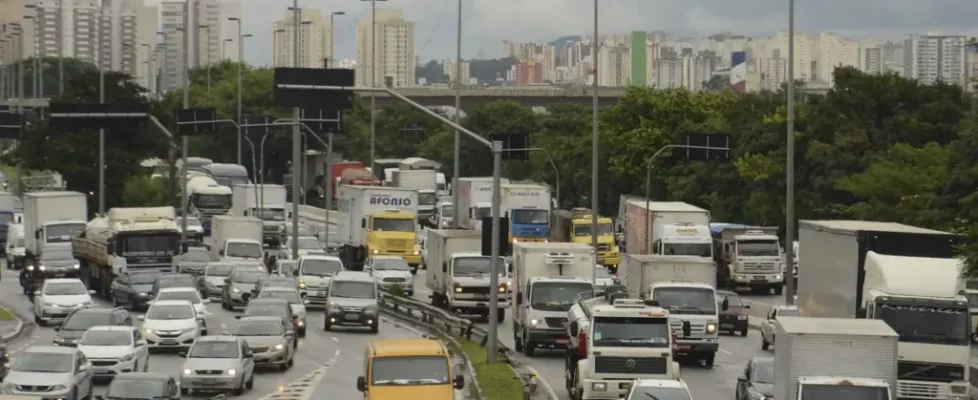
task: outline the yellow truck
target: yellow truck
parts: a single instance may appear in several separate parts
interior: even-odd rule
[[[421,252],[416,240],[418,226],[417,217],[418,191],[391,187],[341,185],[339,191],[339,212],[347,217],[339,220],[340,257],[347,269],[361,270],[367,259],[374,256],[395,256],[403,258],[410,265],[412,273],[416,273],[418,267],[421,263]]]
[[[376,340],[366,345],[364,361],[364,375],[357,377],[357,389],[364,393],[364,398],[375,400],[424,399],[429,400],[455,400],[455,390],[464,389],[464,379],[461,374],[453,375],[454,367],[449,351],[441,341],[428,339],[390,339],[386,340]]]
[[[566,242],[592,244],[592,212],[586,208],[575,208],[571,210],[558,210],[552,213],[553,218],[550,235],[553,242]],[[620,251],[615,242],[614,225],[613,219],[599,216],[597,229],[598,233],[598,249],[597,260],[598,264],[606,266],[614,273],[620,262]]]

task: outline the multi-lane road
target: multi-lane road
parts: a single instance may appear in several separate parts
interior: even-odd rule
[[[358,330],[325,332],[322,328],[323,314],[322,310],[310,310],[308,318],[309,329],[305,338],[301,339],[294,367],[284,373],[276,369],[260,370],[256,376],[254,389],[237,398],[250,400],[267,398],[279,393],[291,393],[297,396],[284,398],[303,400],[311,398],[353,399],[363,396],[356,388],[356,377],[361,375],[364,363],[364,347],[369,341],[385,338],[420,338],[420,333],[407,327],[382,319],[379,335],[374,335]],[[33,315],[30,301],[23,295],[19,285],[17,272],[2,267],[2,277],[0,281],[0,303],[17,308],[27,315]],[[14,359],[19,352],[32,345],[51,345],[55,332],[52,327],[37,327],[32,335],[8,344],[8,349]],[[217,302],[207,305],[210,315],[207,322],[212,334],[218,334],[231,329],[236,321],[233,317],[239,313],[223,310]],[[165,373],[178,377],[182,370],[183,359],[175,354],[152,354],[150,361],[149,371]],[[107,386],[101,385],[94,390],[96,395],[105,393]],[[98,299],[99,306],[109,307],[109,303]],[[134,317],[142,312],[134,312],[133,319],[137,327],[140,322]],[[203,395],[199,398],[208,398],[212,396]]]
[[[719,352],[712,369],[700,366],[686,365],[681,367],[682,378],[688,383],[694,398],[716,400],[733,398],[736,380],[743,372],[747,361],[756,356],[772,356],[772,352],[760,350],[760,337],[758,331],[750,331],[747,337],[733,336],[722,336]],[[519,361],[533,367],[544,381],[553,389],[558,399],[563,400],[571,399],[564,388],[564,364],[563,353],[559,351],[548,352],[538,351],[537,355],[531,358],[519,353],[516,357]],[[752,305],[752,319],[758,319],[767,312],[771,305],[784,303],[784,296],[744,296]],[[510,348],[514,348],[511,319],[508,311],[504,322],[499,325],[498,336],[499,340]],[[425,278],[427,271],[421,269],[416,276],[414,282],[415,298],[427,302],[430,292],[425,286]]]

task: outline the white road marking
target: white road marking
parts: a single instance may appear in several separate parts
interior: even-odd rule
[[[733,355],[732,353],[722,348],[719,348],[719,352],[720,351],[723,353],[727,355]]]
[[[528,364],[524,366],[537,378],[537,382],[541,384],[551,399],[555,399],[555,400],[560,398],[554,389],[547,380],[542,377],[536,369]],[[476,371],[472,371],[473,375]]]
[[[338,338],[334,336],[330,336],[330,339],[334,341],[334,342],[338,342]]]
[[[259,398],[258,400],[308,400],[316,389],[320,381],[325,378],[326,372],[332,365],[336,363],[336,357],[333,358],[326,362],[320,367],[299,379],[288,384],[280,387],[275,391]],[[336,356],[340,353],[337,349]]]

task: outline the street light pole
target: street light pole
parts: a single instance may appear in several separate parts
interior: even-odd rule
[[[335,67],[334,52],[334,17],[337,16],[345,15],[345,11],[337,11],[330,14],[329,49],[329,60],[328,67]],[[332,138],[330,135],[330,141]]]
[[[206,54],[205,58],[206,68],[207,89],[208,95],[211,91],[211,70],[210,59],[211,45],[210,36],[210,25],[200,25],[199,28],[206,31]],[[239,153],[238,165],[240,163],[240,151]]]
[[[226,55],[226,46],[234,40],[229,38],[227,40],[226,38],[222,44],[222,53],[221,57],[223,61],[228,59]]]
[[[242,22],[240,18],[232,17],[227,20],[237,23],[237,37],[239,50],[237,68],[237,123],[242,125],[242,59],[243,47],[242,26]],[[241,165],[242,153],[242,133],[239,128],[237,135],[237,164]]]
[[[598,69],[597,65],[599,44],[598,31],[598,17],[599,15],[598,0],[594,0],[594,25],[592,53],[592,66],[594,73],[592,85],[592,162],[591,195],[592,211],[591,215],[592,249],[596,252],[598,248],[598,226],[599,204],[598,176],[599,170],[598,166],[599,160],[599,111],[598,86]],[[592,282],[596,282],[596,269],[592,269]]]
[[[292,234],[293,238],[292,242],[292,258],[297,260],[299,256],[298,249],[299,225],[299,203],[301,188],[300,164],[303,162],[301,155],[301,140],[300,127],[294,124],[292,134],[292,151],[293,155],[292,166],[292,201],[293,209]],[[293,44],[294,48],[293,52],[294,64],[294,68],[300,68],[299,45],[301,24],[300,15],[300,10],[298,6],[298,0],[293,0],[293,23],[294,33]],[[300,109],[297,107],[293,107],[293,118],[296,122],[300,120]]]
[[[362,0],[371,2],[371,27],[370,40],[371,38],[370,79],[369,86],[376,87],[377,69],[376,36],[376,2],[385,0]],[[376,155],[376,95],[372,92],[370,106],[370,168],[373,176],[383,176],[378,174],[375,163]]]
[[[454,122],[460,125],[461,103],[461,84],[460,80],[461,68],[462,26],[462,0],[458,0],[457,31],[456,56],[455,81],[455,103]],[[460,147],[461,135],[459,131],[455,129],[453,152],[454,156],[452,185],[451,190],[452,194],[453,214],[453,227],[458,227],[458,224],[461,219],[461,211],[458,205],[460,201],[460,194],[458,188],[460,169]]]
[[[789,273],[793,276],[794,268],[793,260],[794,254],[793,244],[795,233],[795,202],[794,198],[795,192],[794,186],[795,182],[794,164],[795,150],[794,114],[795,102],[795,79],[794,74],[795,52],[795,0],[788,0],[789,4],[788,41],[788,57],[787,108],[787,116],[786,120],[787,128],[786,209],[786,224],[785,259],[783,275],[786,282],[786,304],[794,305],[795,284],[793,278],[788,278]]]
[[[58,0],[58,24],[59,30],[58,37],[59,77],[59,96],[63,95],[64,89],[64,60],[65,56],[64,51],[64,18],[63,14],[64,8],[63,6],[64,0]]]
[[[188,110],[190,106],[189,91],[189,51],[191,44],[191,13],[193,9],[193,0],[187,0],[184,18],[185,17],[183,33],[184,34],[183,59],[181,67],[183,78],[183,108]],[[179,172],[182,180],[181,205],[182,212],[181,225],[181,244],[185,244],[187,239],[187,220],[189,209],[189,202],[187,194],[187,185],[188,181],[187,170],[187,162],[189,142],[188,136],[182,135],[182,171]]]

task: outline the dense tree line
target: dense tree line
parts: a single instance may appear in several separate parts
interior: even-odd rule
[[[867,75],[849,67],[835,70],[835,88],[822,95],[801,93],[795,114],[796,210],[798,219],[848,218],[892,221],[964,233],[978,239],[978,117],[975,100],[960,87],[942,84],[926,85],[894,75]],[[715,221],[784,226],[785,214],[786,112],[784,92],[741,94],[726,90],[693,93],[682,89],[658,90],[632,88],[616,105],[603,109],[600,116],[600,213],[615,216],[621,194],[644,195],[647,160],[665,145],[679,143],[688,132],[730,133],[734,147],[729,162],[691,162],[664,156],[652,163],[652,199],[681,200],[710,209]],[[569,104],[557,104],[540,114],[515,102],[496,102],[468,109],[462,125],[481,134],[518,131],[531,132],[531,146],[547,149],[559,171],[563,207],[589,206],[591,171],[591,109]],[[31,128],[7,162],[19,162],[28,168],[61,170],[72,189],[88,192],[96,188],[97,133],[63,134],[49,131],[42,121]],[[453,130],[403,104],[393,103],[377,113],[377,157],[423,156],[452,166]],[[137,165],[142,158],[171,156],[165,139],[149,127],[138,132],[111,132],[107,141],[108,204],[143,203],[154,197],[140,194],[153,184],[127,181],[148,176]],[[236,111],[236,64],[224,63],[212,68],[213,86],[208,94],[202,71],[194,71],[190,98],[194,105],[216,107],[221,117],[234,118]],[[359,104],[345,113],[343,129],[335,135],[335,148],[346,160],[369,160],[369,112]],[[124,75],[107,74],[109,100],[146,102],[164,123],[172,123],[172,111],[182,103],[182,93],[174,90],[159,102],[148,101],[144,91]],[[244,115],[288,116],[272,106],[272,70],[245,69]],[[225,162],[235,161],[235,129],[231,125],[216,135],[192,139],[192,153]],[[555,185],[556,177],[544,154],[534,153],[527,162],[506,161],[504,174],[511,179],[530,179]],[[462,138],[462,176],[488,176],[491,171],[491,157],[485,148]],[[266,145],[265,160],[273,181],[285,171],[292,154],[290,136],[272,136]],[[90,101],[98,97],[92,70],[81,69],[73,75],[66,97]],[[978,271],[978,245],[965,245],[961,249],[972,271]],[[249,137],[258,145],[262,134],[250,132]],[[250,168],[250,151],[246,145],[244,159]]]

